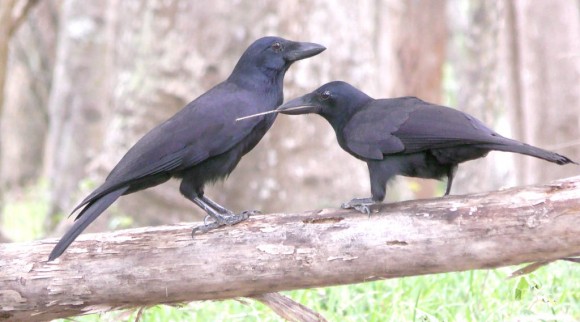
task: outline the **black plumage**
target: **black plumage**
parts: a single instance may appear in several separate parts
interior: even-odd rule
[[[561,165],[575,162],[564,156],[501,136],[470,115],[454,109],[429,103],[414,97],[405,97],[389,99],[374,99],[347,83],[336,81],[324,85],[313,92],[285,103],[274,111],[286,114],[295,114],[316,113],[325,118],[334,129],[339,145],[346,151],[355,157],[367,163],[369,171],[372,197],[355,199],[342,205],[346,208],[355,208],[364,212],[369,212],[369,205],[383,201],[385,196],[387,182],[396,175],[432,179],[447,178],[447,187],[445,195],[449,194],[452,185],[453,177],[459,163],[483,157],[491,150],[513,152],[528,155]]]
[[[234,224],[247,218],[248,213],[235,214],[206,197],[204,191],[204,184],[226,177],[236,166],[244,154],[253,149],[275,121],[275,115],[262,116],[243,123],[234,121],[239,116],[273,110],[283,102],[283,81],[285,73],[293,62],[319,54],[326,48],[315,43],[295,42],[276,37],[264,37],[254,42],[243,54],[228,78],[185,106],[181,111],[143,136],[125,155],[106,178],[105,182],[82,201],[72,212],[82,208],[72,228],[62,237],[49,256],[49,261],[59,257],[81,232],[120,196],[161,184],[173,177],[182,178],[180,193],[203,209],[213,218],[214,222],[202,227],[202,231],[228,224]]]

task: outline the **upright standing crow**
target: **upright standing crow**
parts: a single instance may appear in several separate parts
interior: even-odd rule
[[[257,40],[245,51],[228,78],[185,106],[181,111],[143,136],[124,156],[110,173],[105,182],[82,201],[73,211],[83,207],[74,224],[58,243],[49,256],[49,261],[58,258],[81,232],[120,196],[161,184],[173,177],[182,178],[180,193],[204,210],[215,221],[200,228],[203,232],[224,225],[232,225],[246,219],[250,215],[246,212],[237,215],[203,195],[205,183],[224,178],[231,173],[243,156],[256,146],[276,119],[274,115],[260,117],[248,122],[236,123],[235,119],[240,116],[274,109],[283,102],[283,81],[285,73],[293,62],[316,55],[324,51],[325,47],[313,43],[295,42],[276,37],[266,37]]]
[[[274,111],[286,114],[297,114],[316,113],[325,118],[332,126],[336,134],[339,145],[346,151],[355,157],[367,163],[369,169],[372,198],[356,198],[342,205],[343,208],[354,208],[362,212],[369,213],[369,205],[380,202],[384,199],[388,180],[397,175],[433,179],[441,179],[447,176],[447,187],[445,195],[449,194],[455,172],[459,163],[483,157],[491,150],[513,152],[528,155],[561,165],[575,162],[564,156],[535,147],[501,136],[470,115],[451,108],[432,104],[413,97],[375,100],[346,82],[335,81],[324,85],[311,93],[287,102]]]

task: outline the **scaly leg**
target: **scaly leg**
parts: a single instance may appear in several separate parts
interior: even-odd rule
[[[368,161],[367,163],[371,188],[371,193],[372,197],[366,198],[355,198],[348,202],[342,204],[341,207],[345,209],[354,209],[369,215],[371,214],[370,206],[381,203],[384,199],[386,194],[386,182],[398,172],[398,164],[396,161],[390,163],[389,160],[380,160],[378,161]]]
[[[214,221],[207,223],[207,217],[204,221],[205,225],[196,227],[192,231],[192,237],[196,232],[202,233],[206,233],[211,230],[224,226],[229,226],[234,225],[245,220],[253,213],[245,211],[239,214],[235,214],[229,210],[221,206],[216,203],[210,203],[206,202],[207,198],[205,196],[200,198],[194,198],[192,201],[206,212]],[[219,207],[213,207],[213,205],[217,205]]]
[[[378,203],[373,200],[374,199],[370,197],[368,198],[355,198],[349,201],[349,202],[342,203],[341,208],[346,209],[354,209],[362,213],[369,215],[371,214],[371,210],[370,210],[369,206],[373,205],[376,203]]]
[[[190,200],[206,212],[207,216],[204,220],[204,225],[194,228],[192,232],[192,236],[197,232],[205,233],[211,230],[224,226],[234,225],[249,218],[252,213],[246,211],[239,214],[235,214],[231,211],[208,198],[203,195],[203,190],[199,188],[197,190],[193,187],[184,179],[180,187],[180,191],[186,198]],[[213,222],[207,222],[209,217],[213,218]]]
[[[457,169],[457,165],[453,165],[449,167],[447,171],[447,184],[446,191],[444,195],[445,196],[449,195],[451,189],[454,176]]]

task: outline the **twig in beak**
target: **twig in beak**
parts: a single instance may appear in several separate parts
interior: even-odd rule
[[[274,113],[278,113],[280,111],[274,110],[271,111],[263,112],[251,115],[238,118],[235,120],[236,122],[242,120],[251,118],[263,115]]]
[[[242,120],[255,117],[273,113],[277,113],[296,110],[315,107],[314,106],[306,105],[302,105],[304,106],[299,106],[288,108],[284,108],[283,110],[279,110],[280,106],[278,109],[270,111],[258,113],[238,118],[235,120],[236,122]]]

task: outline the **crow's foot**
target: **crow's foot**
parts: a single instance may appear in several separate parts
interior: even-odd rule
[[[348,202],[343,203],[340,208],[347,209],[354,209],[364,214],[366,214],[370,216],[371,212],[370,208],[368,207],[373,205],[376,203],[371,199],[373,198],[355,198]]]
[[[248,219],[252,215],[260,213],[259,211],[255,210],[249,211],[244,211],[238,214],[234,214],[230,212],[223,214],[209,214],[205,217],[204,221],[204,225],[196,227],[192,230],[192,238],[197,233],[203,234],[208,232],[214,229],[224,226],[229,226],[237,224]]]

